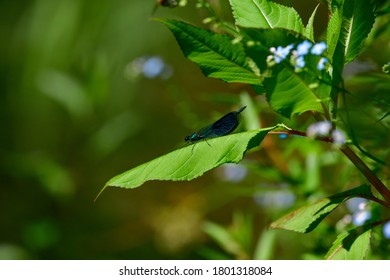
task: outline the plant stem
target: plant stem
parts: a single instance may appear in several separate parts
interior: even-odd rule
[[[341,147],[340,149],[352,162],[374,187],[383,197],[386,201],[386,202],[390,203],[390,192],[382,182],[369,168],[362,160],[361,158],[357,156],[355,152],[349,147],[345,145],[345,146]]]
[[[382,195],[385,200],[388,207],[390,207],[390,192],[387,188],[382,182],[354,151],[347,145],[343,145],[340,149],[341,151],[358,169],[366,178],[378,192]],[[295,130],[288,130],[286,131],[270,131],[269,134],[280,134],[297,135],[307,137],[306,132],[299,131]],[[333,139],[330,137],[316,137],[316,139],[322,141],[332,143]]]

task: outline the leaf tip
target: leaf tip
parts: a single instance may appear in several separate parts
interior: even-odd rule
[[[105,189],[110,186],[107,184],[100,190],[100,191],[97,195],[94,200],[94,202],[95,204],[97,200]]]

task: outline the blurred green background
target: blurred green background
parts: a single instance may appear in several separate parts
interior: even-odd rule
[[[250,89],[204,77],[197,66],[185,59],[172,35],[162,24],[151,20],[154,1],[114,0],[37,0],[33,1],[0,1],[0,32],[2,39],[0,46],[0,120],[2,130],[0,140],[0,259],[155,259],[274,258],[278,259],[313,258],[324,253],[336,236],[333,227],[324,225],[316,232],[304,236],[290,232],[266,231],[266,226],[274,219],[295,207],[310,194],[322,195],[336,192],[348,182],[359,182],[358,175],[340,167],[344,166],[343,158],[325,145],[291,138],[287,150],[284,139],[269,137],[264,143],[264,149],[249,156],[242,165],[222,167],[190,182],[149,182],[136,190],[107,189],[94,204],[94,198],[108,179],[117,174],[182,146],[184,136],[237,107],[238,102],[250,97],[242,92]],[[152,17],[181,18],[200,25],[207,12],[195,8],[195,1],[190,1],[188,7],[173,9],[159,8]],[[148,78],[137,72],[146,60],[157,55],[165,61],[166,76]],[[269,112],[262,96],[254,97],[250,98],[263,113],[262,127],[283,121]],[[321,6],[316,21],[316,33],[321,34],[327,22],[326,8]],[[227,19],[231,16],[227,1],[212,1],[218,13]],[[317,3],[313,1],[297,7],[305,23]],[[308,125],[291,121],[298,128]]]

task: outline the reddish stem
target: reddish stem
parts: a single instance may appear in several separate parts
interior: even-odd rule
[[[350,160],[366,178],[373,186],[383,197],[386,201],[386,206],[390,208],[390,192],[387,188],[382,182],[354,151],[347,145],[344,145],[340,147],[341,152]],[[297,135],[307,137],[306,132],[299,131],[293,130],[288,130],[286,131],[270,131],[269,134],[280,134]],[[315,139],[326,142],[333,143],[333,139],[330,137],[316,137]]]

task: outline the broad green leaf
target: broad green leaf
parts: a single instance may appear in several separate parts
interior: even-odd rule
[[[340,0],[338,1],[330,1],[330,7],[331,15],[327,31],[327,43],[328,47],[327,51],[327,55],[333,66],[332,77],[333,75],[332,84],[335,86],[330,95],[333,100],[336,99],[338,92],[337,86],[342,82],[342,77],[344,64],[353,61],[359,54],[363,45],[364,41],[368,35],[373,25],[375,18],[375,6],[371,0],[366,1],[354,0]]]
[[[191,180],[200,176],[206,172],[223,164],[228,163],[237,163],[241,161],[246,151],[258,146],[269,131],[276,127],[261,129],[219,137],[199,142],[189,146],[179,149],[160,157],[129,170],[109,180],[99,194],[105,189],[110,186],[132,189],[140,186],[147,181],[154,180],[170,180],[174,181],[183,180]]]
[[[353,61],[359,54],[363,46],[364,42],[372,28],[375,20],[375,5],[372,0],[365,1],[357,0],[347,0],[339,3],[333,2],[330,8],[331,10],[331,17],[328,26],[327,34],[328,56],[334,63],[347,63]],[[336,49],[343,52],[344,56],[341,60],[334,61],[334,54]]]
[[[301,114],[310,110],[319,112],[323,112],[323,109],[321,105],[321,99],[317,92],[316,88],[311,87],[310,80],[303,79],[291,68],[283,67],[280,72],[274,74],[274,76],[265,80],[264,83],[267,99],[272,109],[284,116],[290,118],[295,114]]]
[[[345,47],[345,63],[348,63],[352,61],[359,55],[362,48],[365,40],[370,32],[373,26],[375,19],[375,6],[373,1],[368,0],[364,1],[358,0],[354,0],[350,5],[346,7],[347,11],[352,8],[353,13],[346,19],[343,28],[342,36],[344,36],[343,40]]]
[[[232,38],[223,34],[217,34],[181,21],[160,19],[159,21],[163,23],[171,30],[180,46],[182,51],[187,58],[199,65],[203,73],[207,76],[221,79],[227,82],[237,82],[255,85],[262,85],[261,77],[255,73],[258,69],[253,69],[250,64],[244,50],[243,46],[238,42],[234,43]]]
[[[313,25],[315,16],[319,6],[319,3],[314,10],[311,16],[308,21],[307,25],[305,29],[305,34],[308,39],[314,42],[314,32]]]
[[[347,232],[344,232],[339,235],[326,255],[325,258],[329,260],[363,260],[366,255],[370,245],[371,229],[368,224],[368,226],[360,227]]]
[[[283,29],[262,29],[244,28],[240,30],[245,40],[253,44],[246,44],[246,50],[247,54],[257,65],[261,69],[262,73],[265,77],[263,83],[267,96],[268,101],[273,110],[288,118],[295,114],[300,114],[310,110],[314,111],[323,112],[329,98],[330,86],[318,80],[317,76],[305,71],[297,73],[287,60],[275,65],[268,71],[266,61],[268,55],[270,55],[269,49],[272,47],[282,46],[284,47],[290,44],[298,45],[304,38],[293,32]],[[327,80],[328,73],[318,73],[323,76],[323,80]],[[313,71],[317,71],[316,64],[309,67],[314,67]]]
[[[272,228],[276,228],[294,231],[303,233],[307,233],[311,231],[331,212],[343,202],[353,197],[357,197],[362,196],[367,198],[372,197],[370,187],[366,185],[362,185],[353,189],[322,199],[310,204],[300,208],[290,213],[274,222],[269,226]]]
[[[292,8],[269,1],[265,0],[230,0],[230,4],[232,8],[234,17],[237,25],[241,27],[254,28],[262,28],[267,29],[282,28],[296,32],[304,35],[305,29],[299,14]]]

